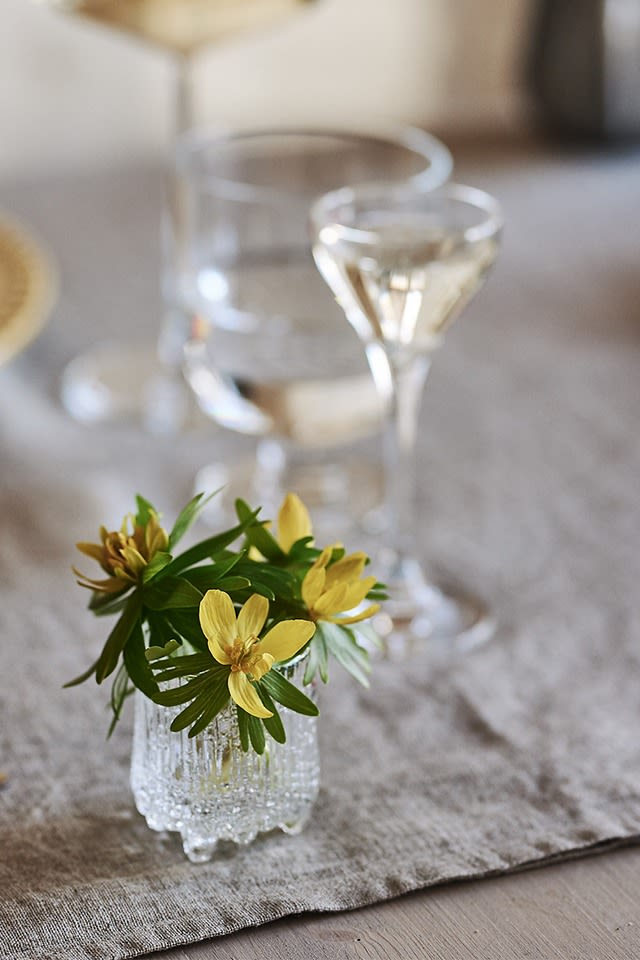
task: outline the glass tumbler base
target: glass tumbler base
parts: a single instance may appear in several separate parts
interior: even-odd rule
[[[60,396],[63,407],[72,418],[83,424],[130,423],[142,424],[149,433],[176,434],[190,417],[192,402],[186,385],[179,374],[162,365],[148,343],[101,343],[70,361],[62,374]]]

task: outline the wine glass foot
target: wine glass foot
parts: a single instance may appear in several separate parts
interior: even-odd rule
[[[174,371],[161,364],[148,344],[125,343],[101,343],[71,360],[63,371],[60,389],[61,402],[66,411],[77,421],[88,425],[131,422],[142,425],[151,433],[178,433],[190,416],[192,403],[187,387],[178,371]]]
[[[488,641],[495,631],[496,623],[485,601],[465,588],[447,581],[426,582],[416,567],[402,580],[390,577],[388,583],[390,600],[383,605],[383,611],[374,618],[373,625],[383,639],[385,655],[390,659],[405,659],[426,651],[439,658],[447,658],[475,649]]]

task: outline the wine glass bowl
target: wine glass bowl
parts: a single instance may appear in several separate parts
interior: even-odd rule
[[[310,214],[314,256],[318,267],[364,347],[379,394],[388,399],[385,457],[387,531],[382,560],[391,593],[384,629],[407,649],[416,638],[427,638],[449,650],[472,646],[486,640],[494,624],[484,603],[463,589],[430,581],[423,573],[414,546],[415,506],[415,449],[421,396],[434,351],[442,344],[445,331],[482,286],[498,254],[503,218],[497,201],[483,191],[451,183],[429,193],[412,183],[369,183],[332,191],[314,201]]]

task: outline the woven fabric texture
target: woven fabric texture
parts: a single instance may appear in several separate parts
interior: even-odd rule
[[[639,478],[640,330],[637,263],[640,246],[640,180],[633,159],[552,157],[536,149],[467,164],[462,172],[503,199],[508,224],[501,261],[486,289],[455,328],[435,361],[423,409],[417,525],[422,549],[489,598],[499,622],[491,644],[447,664],[425,652],[406,662],[378,662],[370,691],[361,689],[335,671],[321,701],[322,791],[310,825],[299,837],[266,836],[245,849],[226,848],[206,866],[187,863],[176,837],[153,834],[134,810],[128,786],[130,715],[107,744],[106,691],[89,684],[66,692],[60,686],[92,660],[104,636],[104,624],[89,617],[69,570],[76,540],[93,538],[101,521],[115,526],[140,490],[170,517],[190,494],[194,469],[228,449],[229,440],[206,428],[169,439],[141,434],[133,428],[84,428],[69,421],[53,399],[61,364],[103,331],[151,333],[160,309],[155,292],[157,259],[145,238],[155,231],[159,181],[142,171],[11,188],[6,203],[41,232],[61,261],[63,299],[45,335],[0,375],[0,637],[0,768],[7,778],[0,792],[0,955],[8,960],[116,960],[257,925],[294,912],[348,909],[454,878],[476,877],[636,837],[640,830]]]

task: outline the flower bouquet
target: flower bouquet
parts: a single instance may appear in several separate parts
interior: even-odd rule
[[[369,558],[362,552],[347,554],[341,544],[316,548],[309,513],[296,494],[288,494],[279,511],[276,531],[242,500],[236,501],[237,524],[177,554],[175,548],[209,499],[199,494],[181,511],[170,533],[161,526],[158,511],[139,495],[135,515],[126,517],[119,531],[100,530],[100,543],[78,543],[78,550],[99,562],[107,577],[93,580],[76,570],[79,584],[93,591],[88,607],[97,617],[118,616],[97,659],[70,687],[94,676],[99,685],[111,676],[111,732],[129,695],[136,692],[132,785],[137,805],[152,828],[180,830],[187,854],[194,860],[209,859],[218,839],[251,840],[258,832],[278,826],[293,833],[305,823],[318,788],[316,680],[327,681],[329,660],[333,657],[361,683],[367,685],[370,667],[367,647],[377,638],[367,621],[377,612],[385,590],[375,577],[364,575]],[[256,813],[256,797],[260,796],[264,811]]]

